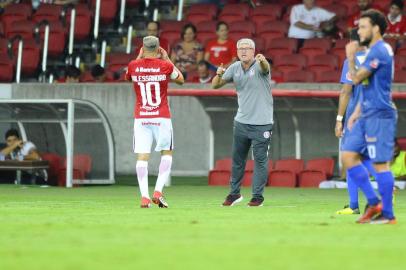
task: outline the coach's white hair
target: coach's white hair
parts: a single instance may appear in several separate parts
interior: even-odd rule
[[[250,48],[256,49],[255,48],[255,42],[251,39],[247,38],[243,38],[239,40],[238,40],[237,44],[237,48],[241,48],[239,47],[243,44],[246,44],[250,46]]]

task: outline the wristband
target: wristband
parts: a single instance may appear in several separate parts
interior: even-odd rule
[[[343,116],[341,115],[337,115],[336,120],[337,121],[341,122],[343,120]]]

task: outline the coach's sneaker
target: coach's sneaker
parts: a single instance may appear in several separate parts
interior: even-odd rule
[[[258,207],[263,206],[263,204],[264,198],[262,197],[255,197],[250,200],[251,201],[247,204],[249,208],[250,207]]]
[[[366,205],[365,211],[364,213],[356,222],[361,224],[370,223],[373,217],[374,218],[376,216],[381,214],[382,210],[382,204],[380,203],[376,204],[378,205],[372,206]]]
[[[226,198],[222,205],[223,206],[233,206],[238,203],[242,201],[243,200],[243,196],[239,194],[235,195],[229,194]]]
[[[153,195],[152,201],[153,203],[158,205],[160,209],[161,208],[168,208],[168,204],[165,200],[162,193],[158,191],[155,191]]]
[[[372,219],[371,218],[370,224],[379,224],[377,225],[384,224],[389,224],[393,225],[397,223],[396,219],[395,218],[391,219],[389,219],[385,217],[381,214],[382,215],[377,216]]]
[[[143,197],[141,199],[141,208],[150,208],[151,206],[151,200],[149,198]]]
[[[344,208],[337,211],[336,212],[337,215],[349,215],[360,214],[360,212],[359,208],[353,209],[348,206],[350,205],[345,205]]]

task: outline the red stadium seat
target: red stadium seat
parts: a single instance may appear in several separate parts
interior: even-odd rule
[[[21,71],[23,75],[26,75],[31,76],[35,74],[38,68],[40,61],[41,52],[40,51],[40,45],[33,39],[25,39],[23,42],[23,50],[22,67]],[[18,42],[14,42],[13,47],[14,61],[17,61],[18,46]]]
[[[218,10],[218,9],[217,5],[213,4],[194,4],[190,6],[188,11],[188,15],[195,14],[206,14],[210,16],[211,18],[215,18],[217,14]]]
[[[267,16],[262,15],[258,15],[256,16],[251,18],[251,20],[255,25],[256,29],[256,33],[261,30],[263,26],[271,22],[277,21],[275,20],[277,19]]]
[[[217,35],[215,33],[203,32],[202,33],[198,33],[197,38],[202,44],[204,47],[208,41],[213,39],[217,39]]]
[[[297,176],[300,171],[304,169],[304,164],[303,160],[297,159],[286,159],[284,160],[278,160],[275,165],[274,169],[270,171],[268,178],[268,183],[270,186],[289,187],[295,187],[297,182]]]
[[[339,68],[341,68],[346,58],[346,54],[345,49],[336,49],[332,51],[331,51],[333,55],[337,56],[339,63]]]
[[[80,82],[95,82],[95,81],[92,75],[91,76],[91,71],[86,71],[82,73],[80,77]]]
[[[253,22],[249,21],[236,21],[238,22],[234,22],[229,25],[229,32],[232,33],[248,33],[249,36],[251,36],[255,34],[255,25]]]
[[[126,3],[126,7],[131,7],[133,8],[139,6],[139,5],[141,1],[142,0],[127,0]]]
[[[284,73],[284,81],[287,82],[307,82],[305,83],[315,82],[315,74],[313,71],[303,70],[299,70],[297,71],[291,71]]]
[[[395,66],[395,70],[406,70],[406,56],[404,55],[395,55],[395,60],[394,58]]]
[[[403,43],[398,49],[397,47],[396,54],[399,55],[405,55],[406,57],[406,43]]]
[[[324,7],[332,4],[336,1],[332,0],[317,0],[317,6]]]
[[[255,46],[256,52],[261,53],[263,54],[265,51],[265,40],[263,38],[259,37],[255,37],[253,38],[252,38],[255,43]]]
[[[223,14],[225,15],[220,15],[218,18],[219,21],[223,21],[230,25],[231,23],[244,20],[246,19],[246,17],[242,15],[238,14]]]
[[[206,33],[215,33],[216,31],[216,27],[218,22],[213,20],[211,21],[207,21],[201,22],[197,24],[196,25],[198,36],[201,33],[205,32]]]
[[[207,21],[212,19],[212,17],[210,15],[206,14],[190,14],[186,17],[186,21],[187,21],[195,25],[201,22]]]
[[[132,54],[120,53],[110,53],[107,58],[108,67],[110,71],[115,72],[119,72],[120,74],[122,70],[127,67],[129,62],[135,58],[136,57]]]
[[[54,21],[58,21],[60,18],[62,10],[62,6],[61,5],[49,4],[41,4],[36,11],[33,16],[33,20],[38,23],[44,20],[48,21],[49,22]]]
[[[48,176],[51,178],[53,177],[57,177],[58,175],[59,170],[63,167],[62,157],[57,154],[51,153],[42,153],[41,156],[42,160],[45,160],[49,162]]]
[[[280,57],[276,57],[274,60],[274,66],[275,66],[277,70],[284,72],[294,71],[298,70],[302,70],[307,64],[307,59],[305,56],[298,54],[293,54],[289,55],[285,55]]]
[[[35,24],[33,21],[27,21],[21,21],[13,22],[7,30],[6,34],[7,38],[11,38],[17,35],[19,35],[24,39],[28,39],[33,38],[33,36]]]
[[[348,11],[348,15],[352,14],[357,10],[358,6],[358,0],[345,0],[347,1],[343,1],[340,3],[346,6]]]
[[[77,4],[75,7],[76,12],[75,25],[75,29],[74,34],[75,40],[79,40],[80,41],[86,39],[89,35],[91,31],[92,19],[92,13],[89,9],[87,5],[88,4]],[[69,32],[70,26],[71,10],[70,9],[67,13],[66,20],[67,29]]]
[[[32,8],[30,5],[22,4],[10,4],[5,7],[3,14],[1,16],[1,22],[3,25],[3,29],[4,33],[7,33],[8,29],[11,25],[12,23],[17,21],[26,20],[30,17],[32,12]]]
[[[338,29],[341,33],[347,33],[348,29],[348,19],[346,18],[345,18],[338,20],[336,23],[336,25]]]
[[[220,17],[224,15],[240,15],[244,18],[248,17],[250,8],[249,9],[249,5],[245,3],[238,3],[236,4],[226,4],[223,8],[220,14]]]
[[[255,161],[253,160],[247,160],[245,169],[244,174],[242,181],[242,186],[251,186],[252,182],[253,173],[255,164]]]
[[[382,11],[386,11],[385,12],[389,11],[389,8],[392,0],[381,0],[377,1],[373,1],[375,2],[373,4]]]
[[[0,38],[0,54],[7,54],[8,52],[8,40],[4,38]]]
[[[187,24],[187,21],[181,21],[167,20],[164,20],[160,21],[160,28],[161,32],[181,32],[183,27]]]
[[[209,172],[208,183],[210,185],[229,185],[230,181],[232,160],[229,158],[226,159],[218,160],[216,162],[215,168]]]
[[[395,71],[394,82],[397,83],[406,83],[406,71],[404,70],[397,70]]]
[[[406,150],[406,137],[401,137],[397,138],[397,141],[400,147],[400,149],[405,150]]]
[[[345,47],[350,41],[349,39],[343,38],[345,39],[340,39],[336,40],[336,41],[333,48],[331,48],[331,51],[333,51],[337,49],[345,49]]]
[[[12,82],[14,73],[13,64],[13,60],[8,57],[7,53],[0,53],[0,82]]]
[[[118,10],[118,0],[101,0],[100,3],[100,20],[102,24],[107,24],[112,23],[115,18],[116,18],[116,14]],[[91,3],[92,8],[94,11],[96,4],[96,0],[92,0]]]
[[[385,38],[384,41],[389,44],[392,48],[392,49],[395,54],[398,45],[398,41],[395,39],[391,39]]]
[[[168,32],[161,32],[160,37],[166,39],[171,46],[172,47],[180,38],[181,40],[181,33],[180,31],[176,32],[170,31]]]
[[[332,43],[330,39],[324,38],[315,38],[311,39],[308,39],[304,41],[303,46],[300,50],[300,53],[306,55],[311,58],[313,56],[322,54],[326,54],[330,49],[332,45]]]
[[[297,49],[298,43],[297,39],[287,38],[276,38],[278,39],[273,39],[272,42],[266,44],[267,47],[266,56],[270,58],[275,58],[275,56],[279,56],[291,54],[295,53]]]
[[[263,5],[256,7],[250,10],[249,17],[252,19],[257,16],[267,16],[271,19],[279,19],[281,18],[283,9],[282,5],[276,4],[263,4]]]
[[[324,6],[325,9],[331,12],[334,12],[338,18],[346,18],[348,15],[349,14],[347,6],[340,3],[335,3],[330,5]]]
[[[316,82],[323,83],[339,83],[340,81],[341,76],[341,72],[337,70],[323,71],[317,71],[313,70],[316,74]]]
[[[289,23],[288,23],[281,21],[267,21],[256,30],[257,34],[260,35],[266,33],[281,33],[285,35],[288,33],[289,27]]]
[[[318,187],[321,182],[325,180],[331,179],[333,175],[334,167],[334,160],[331,158],[321,158],[319,159],[315,159],[309,160],[306,164],[305,170],[301,171],[299,175],[299,187]]]
[[[320,55],[317,55],[309,59],[307,66],[308,69],[314,71],[326,71],[337,70],[339,65],[338,58],[337,56],[329,54],[324,54]]]
[[[66,43],[66,34],[67,34],[65,29],[60,21],[52,21],[49,26],[50,26],[49,38],[48,47],[48,52],[49,56],[54,57],[62,54],[64,51]],[[44,34],[45,30],[45,26],[42,26],[40,29],[41,44],[43,47]]]

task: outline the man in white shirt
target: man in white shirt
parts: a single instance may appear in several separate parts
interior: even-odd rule
[[[327,24],[332,24],[336,19],[335,13],[330,12],[326,10],[315,6],[315,0],[303,0],[303,4],[296,5],[292,8],[290,16],[290,22],[291,24],[289,30],[288,37],[292,38],[303,39],[308,39],[322,36],[322,25]]]
[[[41,159],[36,147],[33,143],[28,141],[24,142],[21,140],[18,131],[15,129],[11,129],[6,132],[5,136],[7,147],[1,150],[0,154],[7,159],[16,160],[39,160]]]

